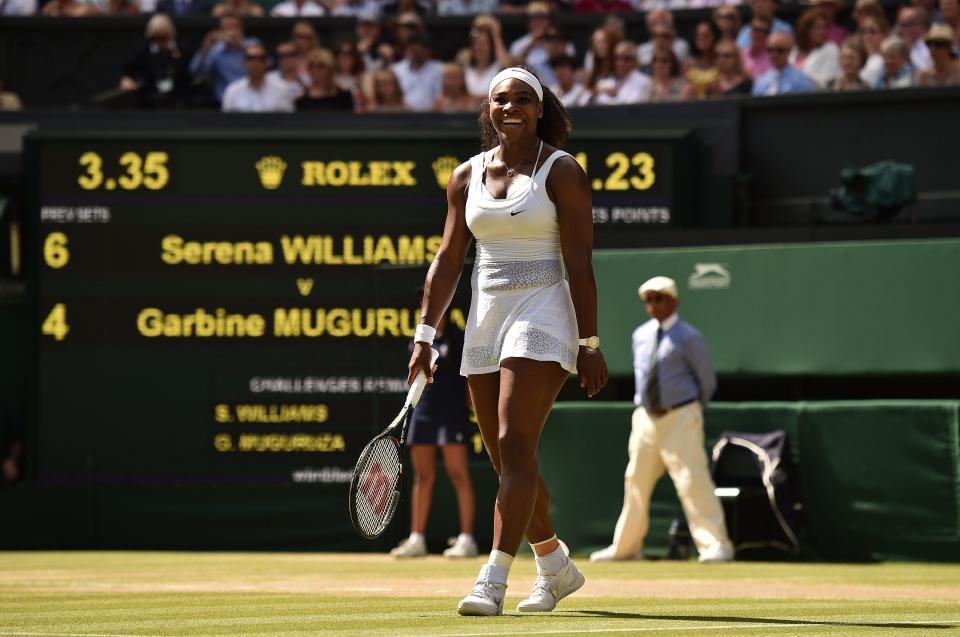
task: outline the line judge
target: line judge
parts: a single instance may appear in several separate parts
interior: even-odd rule
[[[687,519],[701,562],[723,562],[732,560],[734,553],[727,532],[722,508],[715,494],[704,445],[703,409],[716,389],[716,378],[705,339],[698,330],[678,317],[679,299],[675,282],[668,277],[656,276],[642,284],[639,293],[651,318],[635,330],[632,337],[636,390],[631,432],[628,445],[629,460],[624,474],[624,501],[611,545],[591,554],[590,561],[638,560],[649,525],[649,509],[652,490],[665,469],[669,472]]]

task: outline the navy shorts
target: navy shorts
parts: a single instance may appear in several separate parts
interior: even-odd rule
[[[425,444],[441,446],[451,444],[469,444],[471,435],[477,428],[466,419],[457,419],[453,422],[444,422],[431,418],[418,418],[414,417],[410,424],[406,441],[406,445]]]

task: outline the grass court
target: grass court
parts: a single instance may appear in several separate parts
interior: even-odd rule
[[[514,606],[529,593],[535,574],[532,556],[522,553],[513,567],[503,618],[458,617],[455,604],[470,588],[482,560],[450,561],[440,557],[403,561],[375,554],[113,552],[0,552],[0,635],[67,636],[343,635],[427,637],[527,635],[762,636],[882,635],[911,637],[960,635],[960,565],[901,563],[871,564],[803,564],[738,562],[714,565],[660,561],[590,564],[582,555],[578,562],[588,581],[582,590],[562,602],[553,614],[519,615]]]

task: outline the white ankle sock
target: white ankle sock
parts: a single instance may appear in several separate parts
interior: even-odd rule
[[[509,571],[514,560],[514,557],[504,552],[495,549],[490,552],[489,558],[487,563],[501,567]]]
[[[508,576],[514,557],[504,552],[497,550],[492,550],[487,563],[481,568],[481,577],[487,577],[490,581],[502,584],[506,584]]]
[[[420,533],[411,532],[409,539],[412,542],[421,543],[425,543],[425,538],[424,534]]]
[[[474,539],[472,534],[468,533],[460,533],[458,537],[458,541],[471,541]]]
[[[544,573],[553,574],[559,572],[569,560],[559,545],[554,551],[542,556],[535,556],[536,565],[539,573]]]

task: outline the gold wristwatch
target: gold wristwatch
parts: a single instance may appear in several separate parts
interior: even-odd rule
[[[592,353],[599,349],[600,345],[600,340],[598,336],[592,336],[587,338],[582,338],[578,340],[578,344],[585,347],[588,353]]]

